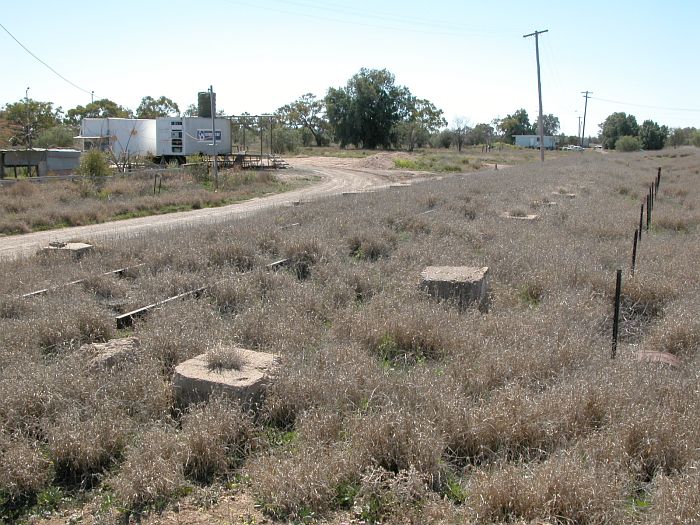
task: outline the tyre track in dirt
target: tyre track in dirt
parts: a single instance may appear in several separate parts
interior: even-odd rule
[[[335,166],[321,159],[315,162],[311,159],[299,159],[300,174],[309,173],[320,177],[321,181],[313,185],[283,193],[260,197],[225,206],[115,221],[98,224],[65,228],[4,237],[0,237],[0,259],[8,259],[31,255],[54,241],[79,240],[94,243],[127,238],[138,235],[151,234],[178,228],[218,223],[247,216],[271,208],[283,207],[347,192],[365,191],[387,187],[391,184],[390,177],[368,169],[361,170],[353,169],[349,166]]]

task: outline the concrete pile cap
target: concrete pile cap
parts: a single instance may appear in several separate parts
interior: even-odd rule
[[[680,364],[680,360],[674,355],[668,352],[650,351],[639,351],[637,354],[637,360],[642,362],[651,363],[658,363],[670,365],[672,367],[677,368]]]
[[[50,243],[48,247],[45,248],[45,250],[62,250],[66,251],[77,252],[89,250],[93,248],[93,245],[81,242],[69,242],[67,243],[56,241]]]
[[[120,339],[113,339],[103,343],[97,343],[87,344],[80,347],[79,352],[83,353],[89,361],[89,368],[92,370],[102,370],[114,368],[116,366],[124,363],[133,362],[136,358],[140,343],[139,339],[134,337],[129,337]]]
[[[177,365],[173,377],[173,387],[176,398],[185,402],[197,402],[207,400],[212,393],[222,393],[244,402],[255,401],[259,400],[271,378],[277,359],[273,354],[258,352],[240,348],[230,348],[238,352],[243,361],[243,366],[239,369],[212,370],[209,366],[207,352]]]
[[[428,266],[421,273],[421,278],[426,281],[462,282],[475,282],[481,280],[488,272],[489,268],[485,267],[449,266]]]
[[[530,220],[530,221],[538,219],[539,216],[537,214],[515,215],[510,214],[512,213],[507,212],[502,215],[502,217],[510,219],[523,220]]]

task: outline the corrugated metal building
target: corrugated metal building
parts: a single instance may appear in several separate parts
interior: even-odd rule
[[[46,149],[34,148],[30,149],[0,150],[0,178],[4,178],[6,174],[6,168],[13,168],[16,173],[16,168],[21,167],[29,168],[30,172],[34,170],[37,176],[45,176],[50,173],[61,174],[69,173],[75,170],[79,167],[81,151],[70,149]]]

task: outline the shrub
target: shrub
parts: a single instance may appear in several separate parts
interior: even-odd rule
[[[639,151],[641,148],[641,144],[638,137],[634,136],[625,135],[618,138],[615,144],[615,150],[622,152],[628,152]]]
[[[92,149],[81,153],[80,164],[78,169],[78,173],[84,176],[99,177],[106,176],[111,173],[106,155],[98,149]]]

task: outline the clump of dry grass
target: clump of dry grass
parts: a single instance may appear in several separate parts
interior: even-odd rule
[[[98,275],[100,276],[89,276],[82,284],[82,285],[86,291],[93,293],[100,299],[121,299],[127,296],[128,290],[127,284],[111,276]]]
[[[623,517],[624,482],[602,465],[588,465],[583,458],[573,455],[561,455],[539,464],[527,464],[523,465],[505,464],[496,469],[479,471],[471,478],[467,489],[469,493],[468,503],[478,523],[484,523],[543,520],[552,520],[557,523],[599,524],[617,522]]]
[[[296,275],[298,279],[303,280],[307,278],[310,274],[312,266],[318,261],[321,256],[321,250],[318,242],[313,240],[293,243],[286,246],[284,250],[285,258],[289,260],[287,267]]]
[[[236,348],[232,348],[221,345],[217,345],[206,353],[206,359],[209,370],[217,372],[222,372],[228,370],[241,370],[245,364],[245,360],[241,352]]]
[[[0,319],[19,319],[26,315],[30,312],[31,308],[28,301],[26,299],[9,296],[0,296]]]
[[[133,425],[125,416],[114,410],[114,407],[105,407],[93,416],[81,415],[77,409],[60,413],[55,423],[47,430],[46,442],[58,477],[65,482],[73,484],[78,483],[89,487],[97,480],[99,475],[105,471],[118,459],[126,444]]]
[[[257,261],[255,254],[250,247],[234,242],[230,243],[224,242],[216,244],[208,255],[209,261],[216,266],[228,266],[242,272],[249,271],[252,269]]]
[[[412,413],[405,407],[393,407],[374,413],[368,413],[355,419],[350,425],[350,431],[352,448],[358,452],[366,465],[373,465],[390,472],[397,473],[413,468],[419,472],[432,484],[438,485],[441,472],[441,460],[444,444],[439,431],[431,421],[423,417],[418,413]]]
[[[296,521],[322,515],[339,503],[338,498],[346,493],[348,488],[356,485],[359,479],[358,464],[351,451],[341,446],[320,448],[316,446],[307,446],[293,452],[283,449],[275,451],[260,458],[246,470],[250,478],[253,492],[262,505],[264,512],[279,520]]]
[[[359,489],[353,505],[354,512],[362,519],[370,523],[379,523],[391,521],[413,515],[413,518],[420,522],[420,513],[418,512],[430,494],[429,482],[425,475],[412,466],[398,472],[388,471],[380,467],[368,469],[362,476]]]
[[[695,523],[700,519],[700,470],[696,463],[681,474],[670,476],[661,475],[654,478],[650,504],[644,522],[650,525],[672,524],[677,525]]]
[[[632,419],[622,431],[623,445],[628,458],[629,468],[640,482],[650,482],[658,472],[667,475],[680,471],[691,457],[686,448],[688,441],[686,421],[672,414],[655,412],[639,413],[636,418]]]
[[[181,438],[187,449],[187,453],[184,465],[185,475],[197,481],[208,481],[218,475],[226,474],[229,469],[239,464],[255,447],[256,439],[251,416],[243,412],[239,405],[223,398],[212,398],[205,404],[191,407],[183,417]]]
[[[137,510],[149,505],[154,505],[165,502],[181,493],[186,486],[184,471],[186,448],[175,433],[166,427],[154,427],[142,433],[137,443],[127,446],[125,453],[125,458],[118,472],[107,481],[119,500],[129,509]]]
[[[50,461],[40,452],[40,443],[19,435],[12,436],[0,431],[0,512],[2,512],[2,507],[13,502],[28,499],[45,488],[53,478],[53,470]]]
[[[210,309],[198,301],[187,300],[153,312],[139,329],[139,334],[144,351],[160,362],[164,373],[168,374],[180,363],[197,355],[204,353],[208,345],[208,341],[215,342],[217,337],[216,328],[203,337],[191,327],[195,325],[202,327],[208,326],[213,328],[217,321]]]
[[[696,316],[685,308],[675,308],[669,312],[659,324],[653,328],[649,336],[649,347],[659,351],[670,353],[681,358],[690,358],[696,355],[700,346],[700,322]]]
[[[381,257],[387,257],[391,248],[385,242],[380,239],[373,237],[371,238],[365,234],[355,234],[348,239],[348,251],[350,256],[361,260],[375,261]]]
[[[380,393],[386,382],[384,373],[376,361],[356,346],[348,346],[342,350],[326,348],[318,352],[301,353],[283,360],[280,367],[288,372],[280,375],[268,390],[262,417],[266,423],[287,429],[292,428],[297,418],[312,407],[322,407],[343,412],[365,409],[383,397]]]
[[[372,354],[384,360],[400,364],[413,364],[420,361],[439,359],[457,347],[454,330],[449,327],[450,315],[447,310],[428,302],[398,305],[376,302],[357,312],[352,312],[351,316],[338,323],[337,332],[342,335],[357,340]]]

